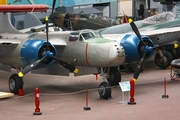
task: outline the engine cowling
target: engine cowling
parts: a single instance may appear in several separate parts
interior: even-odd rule
[[[136,36],[138,35],[132,34],[129,34],[125,35],[122,39],[120,43],[123,47],[125,52],[126,57],[125,58],[125,62],[129,63],[134,62],[136,62],[140,60],[143,55],[145,51],[144,50],[144,46],[142,42],[143,41],[140,41],[138,37]],[[151,47],[155,46],[154,45],[151,39],[148,37],[144,35],[141,36],[141,37],[146,45],[146,46]],[[154,51],[155,50],[149,50],[151,51],[147,51],[147,53],[145,59],[148,59],[153,55]]]
[[[47,40],[37,39],[28,39],[22,46],[21,50],[20,51],[20,56],[22,61],[25,67],[26,66],[30,64],[35,61],[39,60],[40,59],[45,55],[47,51],[49,51],[53,53],[53,56],[56,56],[57,52],[54,46],[48,42],[45,41]],[[40,67],[44,67],[50,65],[54,62],[54,59],[53,59],[49,57],[48,57],[42,61],[39,65],[38,68]],[[48,47],[48,43],[49,45],[49,50]]]

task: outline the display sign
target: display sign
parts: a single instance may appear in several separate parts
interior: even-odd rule
[[[123,93],[124,92],[130,91],[130,82],[128,81],[124,81],[126,82],[119,82],[120,87]]]

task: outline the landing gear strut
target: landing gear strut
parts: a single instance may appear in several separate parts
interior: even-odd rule
[[[14,74],[10,76],[9,81],[9,88],[11,92],[12,93],[17,94],[19,89],[23,89],[23,79],[16,74]]]
[[[109,84],[112,86],[118,85],[121,80],[121,76],[120,71],[116,68],[110,68],[109,74],[107,79]]]

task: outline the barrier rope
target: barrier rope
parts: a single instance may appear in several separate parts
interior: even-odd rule
[[[86,92],[86,89],[82,90],[76,91],[75,92],[63,93],[56,94],[46,93],[40,93],[41,96],[64,96],[78,94],[84,92]],[[26,97],[33,95],[35,94],[33,93],[29,93],[31,94],[25,94],[27,95],[14,97],[12,98],[18,99]],[[96,91],[104,88],[96,88],[90,89],[88,88],[89,93],[91,91],[95,91],[96,89]],[[103,87],[106,88],[115,88],[119,86],[117,84],[117,86]]]

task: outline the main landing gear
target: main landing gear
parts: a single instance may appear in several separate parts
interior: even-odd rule
[[[23,89],[23,83],[24,85],[23,80],[23,79],[16,74],[12,74],[9,79],[9,88],[11,92],[12,93],[17,94],[19,89]]]
[[[111,98],[111,87],[109,86],[113,86],[118,85],[121,80],[121,75],[119,70],[117,69],[119,68],[113,67],[109,68],[107,67],[105,68],[98,68],[98,70],[103,80],[103,81],[99,86],[98,93],[99,91],[100,98],[105,99]]]
[[[158,50],[158,52],[155,56],[154,60],[156,65],[162,69],[164,69],[168,67],[171,63],[171,62],[173,59],[172,55],[167,51],[163,50]]]

